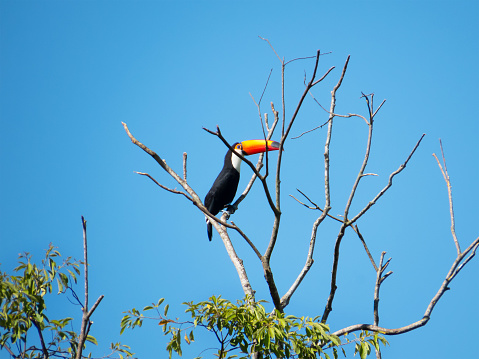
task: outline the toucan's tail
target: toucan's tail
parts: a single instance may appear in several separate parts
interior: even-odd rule
[[[206,219],[207,225],[207,232],[209,241],[213,240],[212,239],[212,225],[209,219],[208,218]]]

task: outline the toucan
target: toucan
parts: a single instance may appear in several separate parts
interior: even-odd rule
[[[236,193],[239,181],[240,175],[241,158],[230,149],[225,156],[223,167],[206,196],[204,202],[205,206],[212,215],[217,215],[223,209],[232,202]],[[267,151],[278,150],[280,146],[279,142],[268,140],[248,140],[233,144],[232,148],[239,153],[245,156]],[[207,224],[207,232],[209,240],[212,241],[212,225],[210,220],[207,216],[206,220]]]

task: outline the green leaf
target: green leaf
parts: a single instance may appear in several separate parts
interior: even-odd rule
[[[370,348],[369,344],[366,342],[362,342],[360,346],[360,350],[359,352],[361,359],[365,359],[369,354],[371,349]]]
[[[96,339],[96,338],[91,335],[87,335],[86,340],[87,341],[96,345],[98,345],[98,343]]]

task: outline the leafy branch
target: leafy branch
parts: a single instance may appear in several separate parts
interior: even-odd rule
[[[218,347],[210,349],[215,351],[215,356],[219,358],[235,358],[240,352],[240,358],[246,358],[253,353],[261,353],[263,358],[303,358],[307,359],[320,358],[329,359],[331,351],[334,358],[338,358],[338,347],[345,344],[355,342],[356,348],[362,358],[371,351],[371,347],[378,348],[380,342],[387,343],[384,338],[375,333],[362,332],[359,338],[354,341],[342,343],[338,336],[330,333],[329,326],[321,322],[319,316],[314,318],[287,315],[276,309],[268,313],[263,305],[264,301],[254,302],[251,297],[239,300],[235,304],[223,298],[212,296],[208,300],[197,303],[190,302],[182,303],[188,307],[185,312],[191,315],[193,321],[181,321],[167,317],[169,305],[165,305],[161,315],[160,307],[164,301],[162,297],[157,303],[144,307],[141,312],[134,308],[126,312],[121,322],[121,332],[128,328],[141,327],[145,319],[157,320],[165,335],[170,337],[167,348],[171,359],[173,351],[181,356],[182,352],[182,344],[191,344],[195,337],[194,333],[197,328],[201,328],[212,334],[218,343]],[[153,317],[142,313],[155,310],[159,316]]]

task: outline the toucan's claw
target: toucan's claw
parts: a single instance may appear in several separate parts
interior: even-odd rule
[[[225,216],[225,220],[228,220],[230,217],[231,213],[227,210],[226,209],[222,211],[223,215]]]
[[[231,204],[225,206],[226,211],[229,215],[234,214],[237,209],[237,207],[233,205],[229,205]]]

